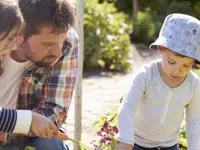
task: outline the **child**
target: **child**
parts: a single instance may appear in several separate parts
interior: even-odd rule
[[[28,110],[24,110],[4,109],[0,108],[0,132],[10,132],[17,133],[26,134],[29,130],[30,129],[38,136],[46,138],[51,138],[55,136],[55,135],[60,136],[60,138],[66,139],[68,137],[61,137],[61,135],[58,131],[58,129],[50,120],[45,117],[39,114],[32,112]],[[0,20],[1,18],[0,25],[0,54],[1,60],[5,55],[9,55],[10,51],[16,50],[16,42],[15,42],[18,34],[23,30],[24,23],[22,15],[19,8],[16,0],[0,0]],[[2,133],[0,135],[0,141],[3,143],[6,137],[6,134]],[[2,105],[1,103],[0,106]]]
[[[192,65],[200,62],[200,21],[193,17],[182,14],[172,14],[167,16],[162,27],[158,38],[154,43],[150,45],[150,49],[154,46],[156,47],[158,52],[162,57],[144,66],[140,71],[136,73],[130,88],[124,97],[118,116],[119,133],[118,138],[119,143],[117,146],[116,150],[178,150],[177,144],[177,140],[182,122],[184,117],[184,111],[186,115],[186,129],[188,145],[188,150],[200,150],[200,80],[198,76],[191,71]]]

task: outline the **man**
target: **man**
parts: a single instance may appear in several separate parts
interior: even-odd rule
[[[20,8],[26,23],[24,35],[17,39],[19,50],[11,54],[13,59],[18,62],[24,62],[28,60],[32,61],[35,64],[31,66],[24,72],[19,97],[17,104],[17,109],[28,109],[41,114],[50,119],[57,127],[61,127],[66,118],[71,100],[76,79],[77,71],[78,36],[72,27],[74,23],[74,18],[72,9],[66,0],[19,0],[19,6]],[[4,149],[9,145],[14,143],[18,149],[23,149],[27,146],[32,146],[38,149],[46,149],[50,150],[61,149],[67,149],[61,140],[55,139],[37,138],[31,130],[29,136],[24,139],[18,136],[16,137],[9,137],[8,143],[9,144],[4,145]],[[48,135],[44,135],[44,137],[48,137]]]
[[[1,63],[0,71],[0,102],[0,133],[1,137],[6,136],[5,132],[10,133],[14,133],[27,134],[30,128],[37,136],[48,133],[54,136],[58,131],[57,127],[47,118],[30,110],[15,110],[19,91],[18,86],[19,81],[20,83],[22,72],[23,74],[23,69],[28,63],[18,63],[12,60],[9,56],[2,60],[10,51],[17,49],[16,45],[14,41],[18,34],[22,29],[24,25],[23,17],[18,6],[18,2],[15,0],[0,0],[0,16],[1,20],[0,25],[0,65]],[[24,123],[24,119],[25,117],[28,123]],[[0,139],[1,143],[5,140]],[[9,109],[3,109],[5,108],[11,108]],[[38,128],[38,124],[42,124],[39,126]],[[5,72],[1,72],[3,70]]]

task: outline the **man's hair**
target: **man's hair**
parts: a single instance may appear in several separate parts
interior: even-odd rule
[[[44,26],[49,25],[54,28],[52,32],[59,32],[67,31],[74,24],[74,20],[73,7],[69,4],[67,0],[19,0],[19,6],[23,15],[25,22],[25,27],[24,36],[25,40],[31,36],[35,34],[39,34],[40,33],[39,29]]]
[[[4,33],[0,40],[2,40],[7,37],[7,36],[15,27],[18,28],[16,32],[13,36],[15,36],[23,29],[24,25],[24,23],[22,15],[18,6],[17,0],[0,0],[0,30],[0,34]]]

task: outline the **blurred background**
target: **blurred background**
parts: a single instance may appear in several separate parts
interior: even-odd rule
[[[200,18],[200,0],[85,0],[84,29],[84,36],[85,40],[84,47],[84,57],[85,55],[84,68],[86,70],[91,70],[97,69],[123,72],[128,70],[129,66],[128,61],[131,44],[136,44],[140,43],[148,46],[152,42],[157,38],[160,29],[166,15],[173,13],[182,13],[191,15],[197,18]]]

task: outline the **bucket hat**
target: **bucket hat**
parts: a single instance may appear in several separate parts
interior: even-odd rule
[[[174,13],[167,16],[165,19],[159,34],[159,36],[155,42],[150,45],[150,48],[153,48],[155,46],[162,46],[182,55],[185,56],[195,59],[198,64],[200,61],[200,21],[197,19],[191,16],[183,14]]]

